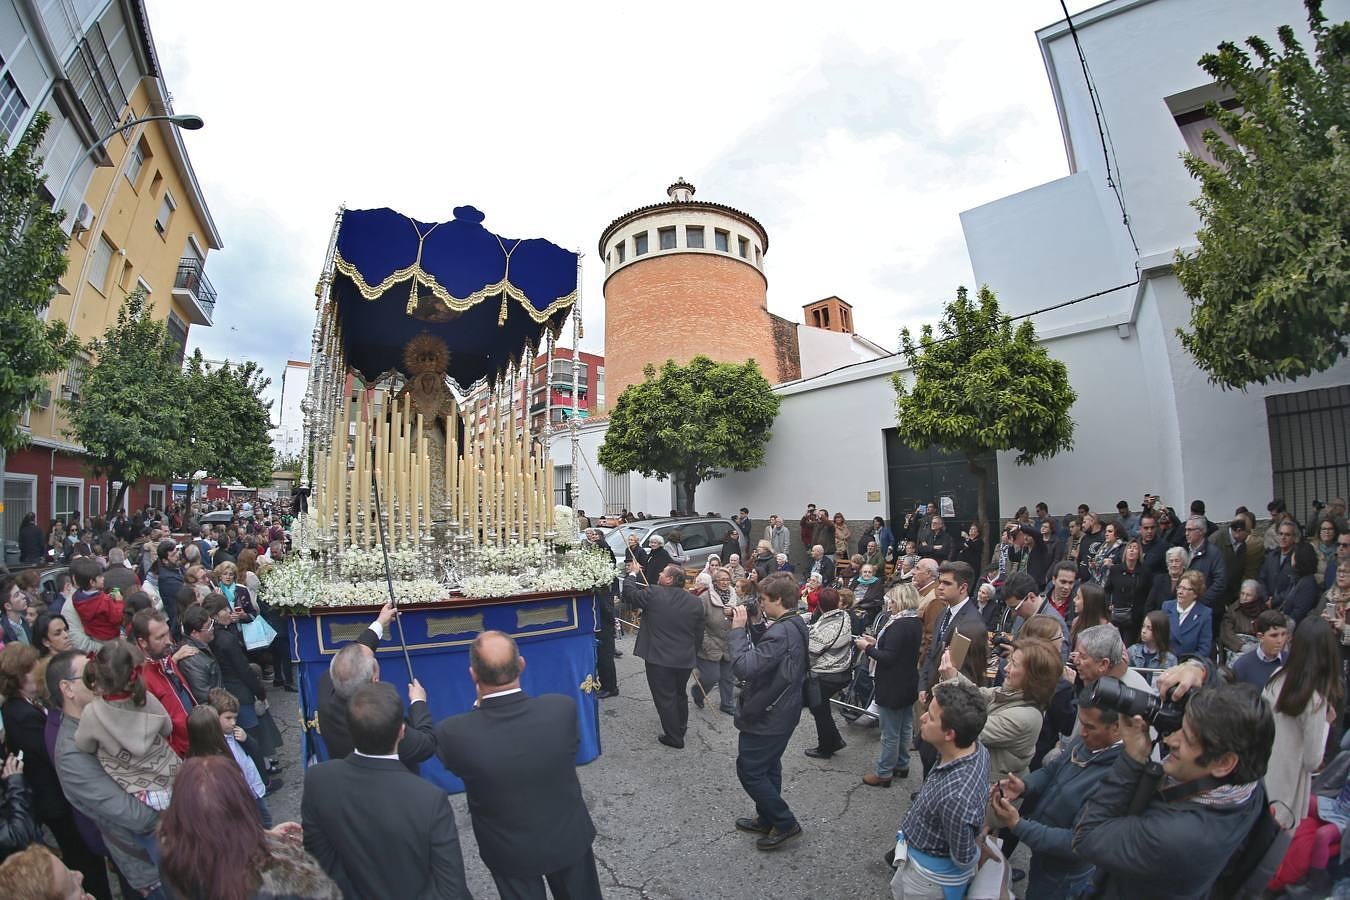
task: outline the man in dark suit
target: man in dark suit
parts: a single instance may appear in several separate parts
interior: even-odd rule
[[[331,760],[345,758],[353,752],[354,746],[347,722],[347,703],[361,686],[379,680],[379,667],[374,653],[395,613],[394,607],[387,602],[376,620],[352,643],[342,648],[330,662],[329,671],[322,675],[318,687],[318,709],[319,731]],[[420,763],[432,757],[436,750],[433,720],[427,707],[425,690],[415,678],[408,688],[409,702],[406,718],[408,727],[398,745],[399,757],[412,773],[420,773]]]
[[[961,621],[966,620],[984,630],[984,621],[978,610],[978,604],[971,600],[970,589],[975,580],[972,568],[963,561],[942,563],[939,567],[934,598],[947,606],[940,617],[927,653],[922,663],[920,675],[920,701],[925,704],[932,686],[937,679],[938,665]]]
[[[347,722],[355,748],[353,755],[312,766],[306,771],[302,815],[305,846],[348,898],[470,898],[451,800],[445,791],[407,771],[396,752],[405,726],[401,699],[392,686],[374,681],[359,688],[347,704]]]
[[[601,900],[601,889],[591,846],[596,832],[582,795],[575,762],[580,739],[575,700],[559,693],[530,697],[520,689],[520,677],[526,665],[513,639],[500,631],[485,631],[470,646],[470,672],[478,695],[477,709],[444,720],[435,728],[439,756],[446,768],[463,780],[478,849],[503,900],[543,900],[545,882],[553,897],[571,900]]]
[[[1286,596],[1296,580],[1293,571],[1293,549],[1298,540],[1299,527],[1290,520],[1284,520],[1277,528],[1277,547],[1267,552],[1260,571],[1260,579],[1265,587],[1272,606],[1277,609],[1282,607]]]
[[[819,543],[811,547],[811,561],[806,572],[807,579],[812,572],[819,572],[823,586],[831,586],[835,580],[836,570],[836,563],[834,558],[826,554],[824,546]]]
[[[683,749],[688,717],[688,698],[684,689],[696,664],[704,627],[704,615],[702,602],[684,589],[685,573],[679,565],[669,565],[661,572],[656,585],[643,586],[638,583],[640,569],[635,561],[629,561],[629,573],[622,583],[622,598],[633,606],[643,610],[642,626],[636,639],[635,654],[645,661],[646,676],[663,730],[657,741],[675,749]]]

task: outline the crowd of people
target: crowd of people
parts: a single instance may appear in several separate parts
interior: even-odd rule
[[[893,528],[878,517],[854,534],[841,514],[809,508],[797,534],[810,553],[800,571],[786,559],[790,534],[776,515],[760,531],[742,508],[725,550],[695,574],[661,538],[627,552],[614,591],[602,591],[597,664],[603,698],[617,693],[615,636],[632,622],[665,748],[685,750],[690,702],[731,716],[739,735],[735,771],[754,810],[733,823],[767,853],[791,846],[803,830],[784,793],[782,755],[809,710],[815,760],[847,758],[849,728],[877,727],[877,757],[855,761],[865,787],[911,789],[895,835],[876,836],[893,866],[893,897],[960,897],[988,865],[1001,866],[1020,843],[1030,850],[1023,895],[1033,898],[1327,895],[1343,874],[1338,847],[1350,814],[1350,750],[1342,751],[1350,628],[1350,533],[1338,498],[1304,528],[1275,501],[1264,534],[1246,508],[1216,525],[1197,501],[1186,519],[1147,494],[1138,513],[1122,501],[1113,517],[1019,512],[986,547],[976,527],[954,528],[926,502]],[[578,720],[571,697],[521,691],[525,660],[510,635],[483,631],[469,649],[476,708],[436,723],[415,679],[403,698],[380,678],[374,653],[397,613],[387,605],[359,638],[339,649],[318,686],[318,719],[330,760],[305,771],[301,822],[274,822],[266,800],[282,786],[266,689],[290,687],[289,655],[272,644],[285,625],[268,609],[260,575],[288,550],[281,518],[260,506],[235,510],[230,524],[201,525],[202,508],[89,522],[41,554],[67,560],[70,577],[44,598],[26,573],[5,581],[0,679],[5,752],[0,777],[0,897],[468,897],[457,825],[445,792],[417,774],[433,755],[464,781],[478,850],[502,897],[600,897],[592,824],[575,770]],[[595,528],[587,530],[589,548],[620,562]]]
[[[1109,516],[1082,506],[1072,515],[1053,517],[1044,503],[1017,512],[988,547],[975,524],[957,532],[925,502],[892,528],[878,516],[856,536],[842,515],[808,506],[797,535],[810,557],[800,572],[778,556],[780,517],[772,516],[759,541],[745,509],[735,521],[748,554],[727,566],[715,555],[701,572],[686,572],[656,538],[643,548],[630,541],[616,609],[622,621],[639,624],[635,654],[643,659],[665,747],[684,748],[689,704],[714,700],[740,731],[737,773],[756,813],[735,822],[767,852],[791,842],[802,830],[782,795],[781,757],[806,708],[816,732],[807,757],[829,760],[848,746],[836,718],[880,728],[880,757],[866,766],[863,784],[884,789],[920,770],[895,842],[893,892],[898,897],[961,896],[995,837],[1005,858],[1022,842],[1031,850],[1025,897],[1070,897],[1252,896],[1325,889],[1343,874],[1334,850],[1350,814],[1350,751],[1338,768],[1350,660],[1350,536],[1342,498],[1318,507],[1305,528],[1275,500],[1264,532],[1246,507],[1216,525],[1198,500],[1184,517],[1150,494],[1136,512],[1123,500]],[[596,552],[610,552],[595,529],[587,535]]]
[[[295,692],[290,656],[279,637],[286,624],[265,602],[260,584],[268,567],[287,553],[286,516],[270,504],[245,501],[232,507],[214,503],[58,522],[44,535],[30,513],[18,535],[25,560],[36,564],[0,580],[4,638],[0,656],[0,741],[3,745],[3,799],[0,811],[0,897],[166,896],[175,834],[169,823],[195,801],[190,790],[202,769],[193,764],[219,756],[246,791],[251,814],[271,828],[266,798],[284,787],[277,755],[281,735],[267,705],[267,686]],[[50,854],[43,835],[48,834],[60,856]],[[42,591],[41,573],[55,574]],[[176,896],[208,896],[190,891]]]

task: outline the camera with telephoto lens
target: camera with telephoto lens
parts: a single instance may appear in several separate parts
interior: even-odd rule
[[[1103,676],[1094,682],[1089,690],[1090,704],[1117,710],[1122,715],[1143,717],[1162,737],[1181,728],[1188,696],[1173,699],[1171,688],[1166,694],[1161,696],[1125,685],[1119,679],[1109,676]]]

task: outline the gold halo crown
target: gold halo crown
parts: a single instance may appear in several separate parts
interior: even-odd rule
[[[424,332],[407,343],[404,348],[403,361],[408,375],[413,376],[424,374],[442,374],[447,371],[451,355],[447,345],[443,340],[429,333]]]

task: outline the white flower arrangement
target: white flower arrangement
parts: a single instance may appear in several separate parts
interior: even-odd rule
[[[326,581],[314,561],[294,555],[271,567],[262,577],[269,601],[274,606],[293,611],[301,611],[316,607],[339,607],[383,604],[388,596],[388,582],[382,578],[344,582]],[[418,578],[394,581],[394,594],[400,604],[415,604],[435,602],[446,598],[448,593],[444,586],[430,578]]]
[[[576,518],[572,508],[564,505],[556,505],[553,514],[554,519],[553,526],[556,536],[554,540],[555,546],[564,548],[579,545],[581,537]]]
[[[565,592],[587,591],[608,586],[621,574],[619,568],[611,563],[605,554],[580,552],[569,556],[563,566],[520,575],[497,573],[467,577],[461,581],[461,589],[466,597],[479,598],[511,596],[524,593]]]
[[[534,541],[529,543],[497,548],[483,548],[477,551],[476,561],[478,569],[486,574],[499,575],[514,575],[521,574],[532,568],[536,569],[544,567],[549,561],[548,547],[542,542]]]
[[[385,564],[383,552],[379,547],[368,549],[357,547],[350,547],[339,554],[338,567],[343,577],[354,582],[370,579],[382,579],[385,574]],[[392,576],[397,579],[411,579],[416,576],[420,568],[417,552],[409,547],[391,550],[389,554],[389,565]]]
[[[514,576],[502,574],[490,574],[470,576],[461,580],[460,587],[464,595],[471,598],[481,598],[511,596],[525,591],[519,580]]]

